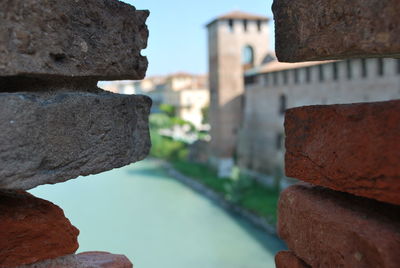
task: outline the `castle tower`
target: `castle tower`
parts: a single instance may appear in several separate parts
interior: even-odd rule
[[[211,158],[212,162],[218,169],[220,177],[229,175],[234,162],[238,131],[241,123],[244,86],[244,72],[248,69],[260,66],[265,56],[270,52],[269,47],[269,35],[268,18],[261,16],[236,11],[216,18],[207,25],[208,33],[209,67],[210,103],[210,114],[211,134],[212,138],[211,145]]]

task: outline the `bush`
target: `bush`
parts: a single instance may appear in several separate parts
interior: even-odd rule
[[[188,149],[185,143],[179,141],[175,141],[170,138],[164,137],[157,133],[157,131],[151,131],[151,135],[152,147],[150,153],[151,156],[168,160],[185,160],[188,154]]]
[[[172,128],[171,127],[173,126],[173,122],[170,117],[165,114],[159,113],[156,114],[151,114],[149,118],[149,124],[151,129]]]
[[[170,117],[172,117],[176,116],[176,108],[174,106],[166,104],[161,104],[160,106],[160,110],[165,114]]]

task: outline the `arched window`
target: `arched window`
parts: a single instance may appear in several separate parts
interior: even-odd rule
[[[242,57],[242,64],[245,70],[252,68],[254,65],[254,49],[250,46],[248,45],[243,48]]]

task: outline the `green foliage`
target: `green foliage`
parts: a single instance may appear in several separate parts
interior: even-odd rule
[[[238,203],[243,200],[244,196],[244,193],[253,186],[254,182],[252,179],[242,174],[241,173],[239,168],[235,167],[232,172],[232,183],[228,184],[225,185],[225,197],[229,200],[235,203]]]
[[[167,115],[167,116],[172,117],[176,116],[176,108],[174,106],[167,104],[161,104],[160,106],[160,110]]]
[[[173,125],[180,125],[178,126],[189,125],[190,127],[190,131],[195,131],[196,129],[196,127],[190,122],[178,117],[172,117],[171,120]]]
[[[152,147],[150,153],[151,156],[168,160],[183,160],[187,158],[188,152],[187,144],[179,141],[175,141],[170,138],[161,136],[155,130],[151,131],[151,135]]]
[[[225,179],[218,178],[216,171],[210,169],[207,165],[188,162],[180,160],[172,163],[175,169],[188,176],[199,181],[215,191],[222,194],[227,199],[263,217],[272,224],[275,224],[277,219],[277,206],[280,192],[274,189],[270,189],[247,177],[242,174],[239,169],[233,170],[232,179],[225,178]]]
[[[149,118],[149,122],[150,128],[155,129],[169,128],[173,126],[173,122],[170,117],[165,114],[159,113],[157,114],[151,114]]]
[[[258,183],[255,183],[244,192],[242,198],[239,203],[240,205],[257,214],[265,218],[268,222],[276,224],[277,220],[277,211],[279,196],[280,192],[274,189],[270,189]]]
[[[182,173],[203,183],[203,184],[220,193],[225,193],[225,184],[230,180],[218,178],[216,171],[212,170],[208,166],[203,164],[193,163],[185,161],[176,161],[172,163],[174,168]]]

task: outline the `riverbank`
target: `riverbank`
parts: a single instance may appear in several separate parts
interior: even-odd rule
[[[245,207],[241,204],[227,199],[225,195],[223,194],[224,190],[222,186],[223,179],[213,178],[211,180],[218,180],[217,183],[213,182],[212,188],[208,185],[197,178],[195,178],[183,173],[188,170],[182,169],[182,164],[189,164],[187,163],[176,162],[171,163],[163,160],[163,167],[167,170],[168,174],[189,187],[210,199],[221,207],[238,215],[244,218],[257,227],[273,235],[276,235],[276,214],[276,206],[277,198],[276,196],[272,196],[270,202],[270,208],[267,214],[261,215]],[[247,203],[251,203],[251,201]]]

